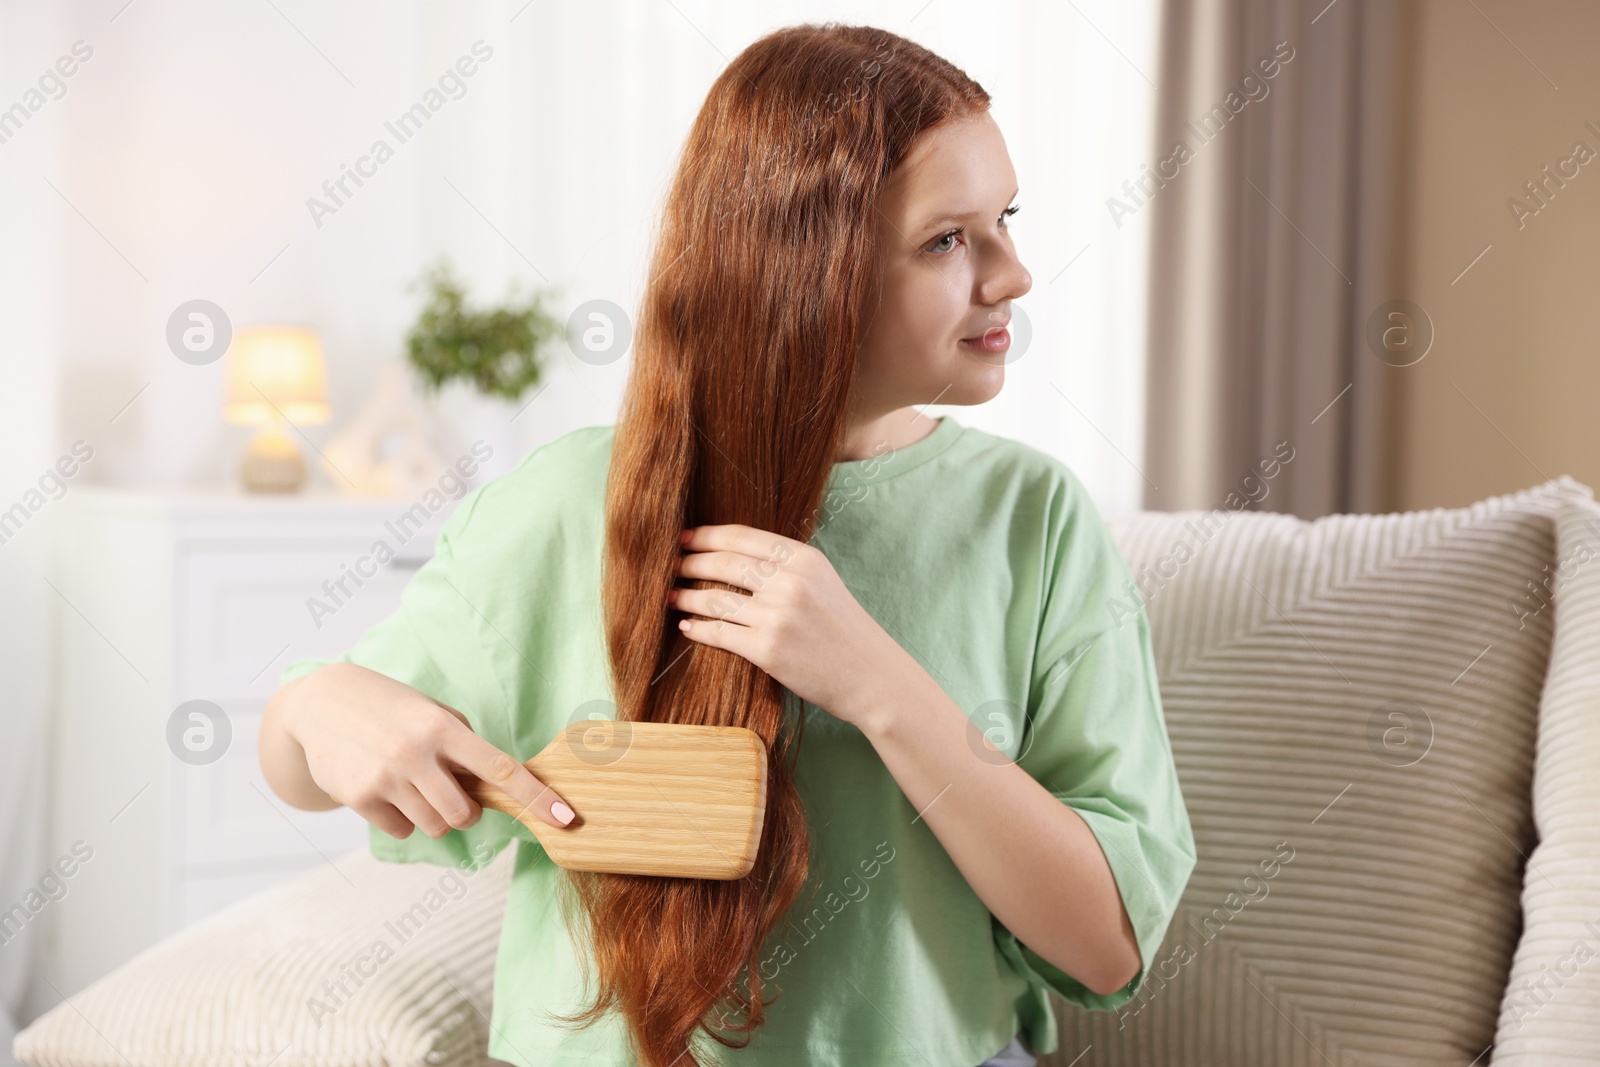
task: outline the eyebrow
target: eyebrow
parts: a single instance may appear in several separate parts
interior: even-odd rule
[[[927,220],[914,230],[915,233],[922,233],[949,222],[959,222],[966,218],[980,214],[982,209],[975,209],[964,214],[952,213],[946,213]],[[1020,186],[1008,199],[1008,203],[1015,200],[1020,190]]]

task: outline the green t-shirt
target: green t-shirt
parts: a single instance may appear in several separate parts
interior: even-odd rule
[[[1115,1009],[1133,998],[1158,948],[1196,860],[1194,844],[1166,733],[1146,616],[1128,607],[1129,571],[1084,487],[1064,464],[1031,447],[960,424],[946,414],[928,436],[872,458],[835,464],[811,543],[823,551],[864,609],[930,674],[996,746],[1087,822],[1108,858],[1140,945],[1140,974],[1116,995],[1097,995],[1020,943],[985,907],[860,731],[808,703],[796,778],[813,833],[812,883],[762,951],[765,997],[782,992],[745,1050],[705,1043],[714,1062],[784,1067],[880,1063],[973,1067],[1020,1035],[1034,1053],[1054,1052],[1059,1041],[1048,993],[1089,1009]],[[515,469],[470,493],[442,528],[435,555],[407,584],[400,607],[340,657],[398,680],[466,714],[476,732],[521,760],[538,753],[572,720],[615,715],[599,598],[605,484],[615,427],[580,428],[531,452]],[[632,1067],[621,1018],[614,1013],[586,1030],[563,1030],[545,1022],[545,1009],[569,1014],[583,1007],[587,956],[570,941],[555,893],[560,872],[525,826],[488,809],[477,824],[435,840],[417,830],[401,841],[371,827],[371,851],[384,861],[480,864],[513,839],[519,842],[495,973],[490,1056],[527,1067],[561,1064]],[[285,683],[329,661],[303,658],[283,670]]]

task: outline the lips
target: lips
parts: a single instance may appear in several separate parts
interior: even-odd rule
[[[1009,333],[1005,326],[994,326],[987,330],[981,337],[965,338],[961,339],[961,343],[981,351],[992,353],[1003,352],[1010,346],[1011,338]]]

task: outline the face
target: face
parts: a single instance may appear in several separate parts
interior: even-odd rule
[[[860,416],[870,417],[915,404],[979,404],[997,395],[1003,383],[1006,349],[988,350],[978,341],[966,341],[1011,321],[1011,301],[1029,292],[1032,278],[1017,258],[1006,216],[1019,187],[999,128],[987,112],[924,132],[886,184],[878,218],[880,294],[868,304],[854,407]]]

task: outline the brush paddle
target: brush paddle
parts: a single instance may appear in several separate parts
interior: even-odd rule
[[[530,830],[556,864],[571,870],[729,880],[745,876],[754,865],[765,814],[767,751],[757,734],[747,728],[587,719],[568,726],[524,766],[557,793],[578,813],[569,827],[555,827],[538,818],[503,791],[462,770],[454,771],[466,792],[482,806],[510,814]]]

